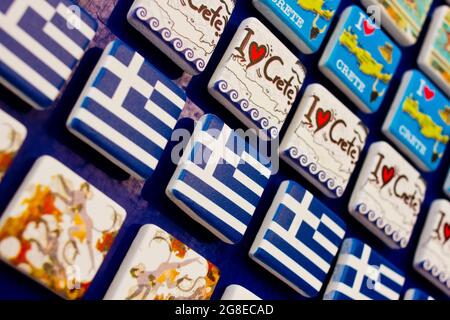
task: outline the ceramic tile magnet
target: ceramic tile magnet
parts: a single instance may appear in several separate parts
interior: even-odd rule
[[[379,254],[366,244],[356,239],[351,238],[344,240],[338,259],[330,281],[325,291],[324,300],[398,300],[403,286],[405,282],[404,276],[399,269]]]
[[[432,21],[427,34],[418,58],[418,64],[421,70],[425,72],[445,93],[448,96],[450,96],[450,25],[450,7],[445,5],[436,9],[431,20]]]
[[[390,34],[395,40],[403,46],[411,46],[416,43],[421,32],[431,6],[433,0],[362,0],[363,5],[369,8],[372,6],[376,6],[381,9],[381,24]]]
[[[436,300],[431,296],[429,295],[425,292],[419,289],[411,288],[412,289],[408,289],[404,296],[404,300],[416,300],[414,301],[423,300]]]
[[[301,294],[307,297],[316,297],[321,289],[344,237],[346,227],[343,221],[324,205],[308,191],[293,181],[285,181],[281,185],[250,250],[250,257]]]
[[[306,71],[304,67],[294,54],[289,51],[262,23],[255,18],[248,18],[242,22],[209,83],[208,88],[210,94],[214,97],[248,127],[258,130],[269,139],[275,139],[281,129],[303,83]]]
[[[433,202],[428,214],[416,251],[414,259],[414,268],[427,279],[446,294],[450,297],[450,202],[444,199],[440,199]]]
[[[445,179],[444,189],[444,193],[448,196],[446,197],[450,198],[450,167],[449,169],[446,180]]]
[[[238,243],[242,238],[258,204],[271,175],[271,162],[216,116],[207,113],[198,121],[194,131],[175,172],[166,189],[167,196],[192,218],[209,230],[223,241],[230,244]]]
[[[115,40],[105,50],[72,112],[66,125],[71,132],[97,150],[128,173],[140,179],[147,179],[151,176],[159,161],[185,104],[186,96],[184,91],[156,69],[139,54],[119,40]]]
[[[69,79],[96,32],[97,22],[82,9],[69,0],[3,0],[0,9],[0,27],[2,31],[0,35],[0,82],[29,104],[38,109],[49,108],[58,97],[64,85]]]
[[[247,289],[239,285],[229,285],[226,289],[221,299],[222,300],[261,300],[260,298],[251,292]]]
[[[27,130],[25,126],[5,112],[0,109],[0,182],[6,173],[8,169],[12,163],[17,153],[21,147],[25,139],[27,134]]]
[[[319,63],[320,70],[342,90],[363,112],[370,113],[376,112],[380,106],[401,58],[401,51],[387,35],[373,23],[366,13],[356,6],[351,6],[344,11]]]
[[[425,171],[433,171],[439,166],[449,139],[450,133],[450,104],[448,100],[420,71],[413,70],[406,73],[403,78],[399,89],[383,126],[383,131],[387,137],[412,159],[415,164]]]
[[[155,225],[148,224],[141,227],[104,298],[106,300],[209,300],[220,277],[220,272],[216,266],[164,230]]]
[[[313,84],[307,88],[294,117],[284,137],[280,147],[280,156],[320,190],[328,196],[334,198],[342,196],[349,180],[366,142],[368,130],[361,120],[356,116],[324,87],[318,84]]]
[[[196,75],[204,71],[230,18],[235,6],[236,0],[197,0],[183,1],[161,0],[135,0],[128,14],[128,22],[168,56],[181,68],[192,75]]]
[[[0,258],[4,261],[66,299],[81,299],[89,287],[112,245],[126,216],[125,210],[112,200],[58,161],[48,156],[43,156],[37,160],[4,213],[0,221]]]
[[[406,248],[408,244],[426,193],[426,184],[420,173],[401,156],[398,152],[385,142],[378,142],[371,145],[352,194],[349,205],[349,212],[358,220],[392,249]]]
[[[293,43],[305,54],[310,54],[316,52],[325,38],[341,0],[253,0],[254,6],[288,38]]]

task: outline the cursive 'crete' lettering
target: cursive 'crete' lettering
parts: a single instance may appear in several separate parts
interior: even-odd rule
[[[199,5],[195,5],[193,0],[186,0],[190,8],[195,11],[198,12],[205,21],[209,22],[210,26],[214,27],[216,31],[216,35],[217,37],[221,35],[223,31],[224,27],[228,21],[228,15],[221,15],[221,11],[225,11],[221,5],[217,9],[209,8],[204,4]],[[186,7],[186,3],[184,0],[180,0],[182,5]]]

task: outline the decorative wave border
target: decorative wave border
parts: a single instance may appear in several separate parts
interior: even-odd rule
[[[258,124],[258,127],[266,131],[268,138],[275,139],[279,135],[279,131],[277,127],[273,126],[269,127],[270,124],[268,118],[261,116],[259,112],[256,108],[252,108],[249,101],[247,99],[243,98],[240,99],[237,90],[230,88],[226,80],[218,80],[214,85],[214,89],[217,91],[237,108],[244,112],[247,118]]]
[[[303,170],[307,172],[312,176],[323,186],[334,194],[339,198],[344,194],[345,188],[341,186],[336,186],[336,180],[328,177],[326,172],[318,168],[317,164],[313,162],[309,162],[307,155],[301,153],[299,149],[295,147],[292,147],[285,151],[284,152],[285,154],[297,162],[303,169]]]
[[[368,208],[367,204],[363,203],[359,203],[355,208],[356,212],[366,217],[367,220],[380,230],[393,241],[399,245],[402,249],[406,248],[410,240],[400,236],[398,232],[393,230],[392,225],[386,223],[384,219],[380,217],[375,217],[377,216],[376,212]]]
[[[449,292],[450,290],[450,275],[446,276],[444,272],[439,270],[438,269],[430,260],[426,259],[423,259],[418,265],[422,270],[443,285]]]
[[[176,37],[172,34],[171,30],[165,27],[160,27],[160,21],[155,17],[151,16],[146,8],[141,6],[136,8],[134,12],[134,17],[140,22],[151,29],[156,35],[172,47],[179,56],[184,59],[187,63],[200,72],[204,71],[206,67],[207,62],[201,58],[196,58],[193,50],[185,45],[182,39]]]

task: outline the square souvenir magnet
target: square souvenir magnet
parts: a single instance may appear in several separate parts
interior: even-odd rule
[[[427,216],[416,251],[414,259],[414,268],[422,275],[448,296],[450,297],[450,202],[445,199],[438,199],[433,202]]]
[[[322,192],[328,196],[334,198],[341,197],[346,189],[349,180],[364,148],[368,133],[368,129],[363,122],[325,88],[319,84],[313,84],[308,86],[293,119],[290,124],[280,146],[280,156]]]
[[[400,45],[405,46],[413,46],[417,41],[429,12],[433,0],[362,0],[363,5],[368,9],[374,7],[379,8],[381,13],[381,24]]]
[[[450,7],[445,5],[435,10],[431,20],[431,24],[429,28],[424,42],[418,58],[418,64],[421,70],[431,78],[443,91],[449,98],[450,94],[450,14]]]
[[[344,240],[337,262],[330,280],[324,294],[324,300],[399,300],[402,289],[405,282],[405,277],[401,271],[393,264],[382,256],[368,245],[357,239],[351,238]]]
[[[275,139],[278,135],[295,100],[303,84],[306,72],[304,67],[295,55],[256,18],[248,18],[242,22],[211,79],[208,85],[208,92],[248,127],[260,131],[262,138]]]
[[[223,241],[229,244],[235,244],[241,241],[251,220],[271,176],[272,168],[270,160],[263,155],[245,139],[216,116],[211,114],[206,114],[199,120],[178,164],[177,168],[166,189],[167,196],[194,220],[202,225]]]
[[[81,299],[87,291],[111,248],[126,216],[125,210],[111,199],[54,158],[43,156],[37,160],[2,216],[0,222],[0,259],[46,287],[66,299]]]
[[[446,96],[426,77],[419,71],[413,70],[408,72],[404,75],[400,86],[396,96],[382,128],[383,133],[399,148],[421,169],[425,171],[433,171],[437,169],[440,164],[448,142],[450,134],[450,103]]]
[[[378,110],[399,64],[401,56],[401,51],[397,46],[372,20],[363,10],[356,6],[350,6],[342,14],[338,24],[319,62],[319,69],[365,113],[372,113]]]
[[[293,181],[285,181],[280,186],[272,204],[250,250],[250,257],[277,277],[301,294],[307,297],[315,297],[319,294],[336,256],[345,235],[346,225],[341,219],[308,191]]]
[[[336,11],[341,1],[339,0],[253,0],[254,6],[271,22],[301,51],[306,54],[311,54],[317,51],[320,47],[326,35],[329,30]]]
[[[162,0],[135,0],[128,13],[128,22],[174,61],[183,70],[193,75],[201,73],[206,67],[234,10],[236,0],[194,0],[184,1]]]
[[[410,164],[392,147],[388,143],[381,141],[371,145],[350,199],[349,208],[350,213],[388,246],[393,249],[402,249],[407,247],[424,199],[426,191],[426,182],[418,171]]]
[[[153,66],[138,53],[120,40],[115,40],[107,46],[68,119],[67,126],[72,133],[95,149],[128,173],[139,179],[148,179],[154,171],[170,139],[174,128],[185,104],[186,98],[185,92]]]
[[[209,300],[220,277],[220,271],[216,266],[167,232],[155,225],[148,224],[141,227],[106,294],[103,300]]]
[[[0,109],[0,183],[5,175],[8,169],[11,165],[17,153],[21,147],[25,139],[27,134],[27,130],[25,126],[4,111]]]
[[[98,23],[91,16],[70,0],[2,0],[0,7],[0,65],[0,82],[34,108],[39,109],[48,109],[59,96],[64,86],[71,76],[96,33]]]

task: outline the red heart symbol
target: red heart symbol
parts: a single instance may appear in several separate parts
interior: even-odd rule
[[[449,241],[448,240],[450,237],[450,224],[446,223],[445,222],[444,229],[444,233],[445,241]]]
[[[372,25],[369,21],[370,20],[366,20],[368,19],[364,20],[364,25],[363,23],[364,28],[364,32],[366,36],[370,36],[371,35],[375,32],[376,28],[376,27]]]
[[[323,128],[328,124],[331,119],[331,111],[327,110],[328,111],[325,111],[321,108],[319,108],[316,113],[316,119],[317,127],[316,132],[322,129]]]
[[[395,174],[395,170],[394,167],[388,168],[387,166],[383,166],[382,172],[382,176],[384,184],[384,185],[388,184],[393,178]]]
[[[262,60],[263,60],[266,54],[267,50],[266,46],[265,45],[261,45],[259,46],[256,42],[252,42],[249,47],[249,51],[250,63],[247,67],[248,68],[258,63]]]
[[[429,101],[433,99],[435,95],[435,91],[432,90],[429,86],[425,86],[424,88],[424,92],[425,98],[428,102]]]

